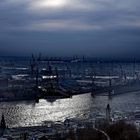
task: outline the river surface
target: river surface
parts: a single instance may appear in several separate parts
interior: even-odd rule
[[[136,92],[132,93],[129,93],[113,97],[110,101],[107,96],[97,96],[96,98],[92,98],[90,94],[76,95],[69,99],[62,99],[52,102],[44,100],[40,100],[39,103],[35,103],[31,101],[29,102],[4,102],[0,103],[0,117],[2,113],[5,115],[6,122],[9,127],[30,126],[42,125],[46,121],[51,121],[55,122],[58,121],[62,122],[67,118],[74,118],[79,119],[94,120],[96,117],[101,116],[105,116],[105,110],[108,103],[110,103],[111,108],[112,110],[112,114],[115,112],[119,112],[125,115],[133,114],[134,111],[140,111],[140,92]]]

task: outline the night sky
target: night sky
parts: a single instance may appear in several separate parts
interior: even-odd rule
[[[76,55],[98,57],[138,57],[140,58],[140,0],[0,0],[0,55],[6,56],[17,55],[28,55],[42,53],[43,55],[54,56],[71,56]]]

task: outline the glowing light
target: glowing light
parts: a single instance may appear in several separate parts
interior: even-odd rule
[[[42,79],[53,79],[58,77],[54,75],[55,76],[51,75],[49,76],[42,76]]]
[[[67,4],[66,0],[43,0],[38,2],[37,1],[36,6],[42,8],[53,7],[51,8],[56,7],[57,8],[65,6]]]

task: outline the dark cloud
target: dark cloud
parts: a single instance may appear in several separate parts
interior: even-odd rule
[[[131,57],[135,56],[139,56],[140,32],[140,2],[136,0],[85,0],[48,0],[48,2],[45,0],[6,0],[4,1],[0,1],[0,32],[1,30],[0,39],[0,50],[1,54],[10,54],[14,55],[21,54],[25,54],[23,55],[34,53],[41,52],[45,54],[56,55],[72,55],[76,54],[93,56],[97,57],[108,56],[125,56],[129,55]]]

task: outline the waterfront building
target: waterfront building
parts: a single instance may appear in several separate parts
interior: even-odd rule
[[[111,109],[109,103],[106,108],[106,118],[107,122],[110,122],[111,120]]]
[[[6,128],[6,125],[4,115],[2,113],[2,116],[0,124],[0,136],[2,136]]]
[[[3,113],[2,115],[0,127],[1,129],[5,129],[6,128],[6,124],[5,119]]]

